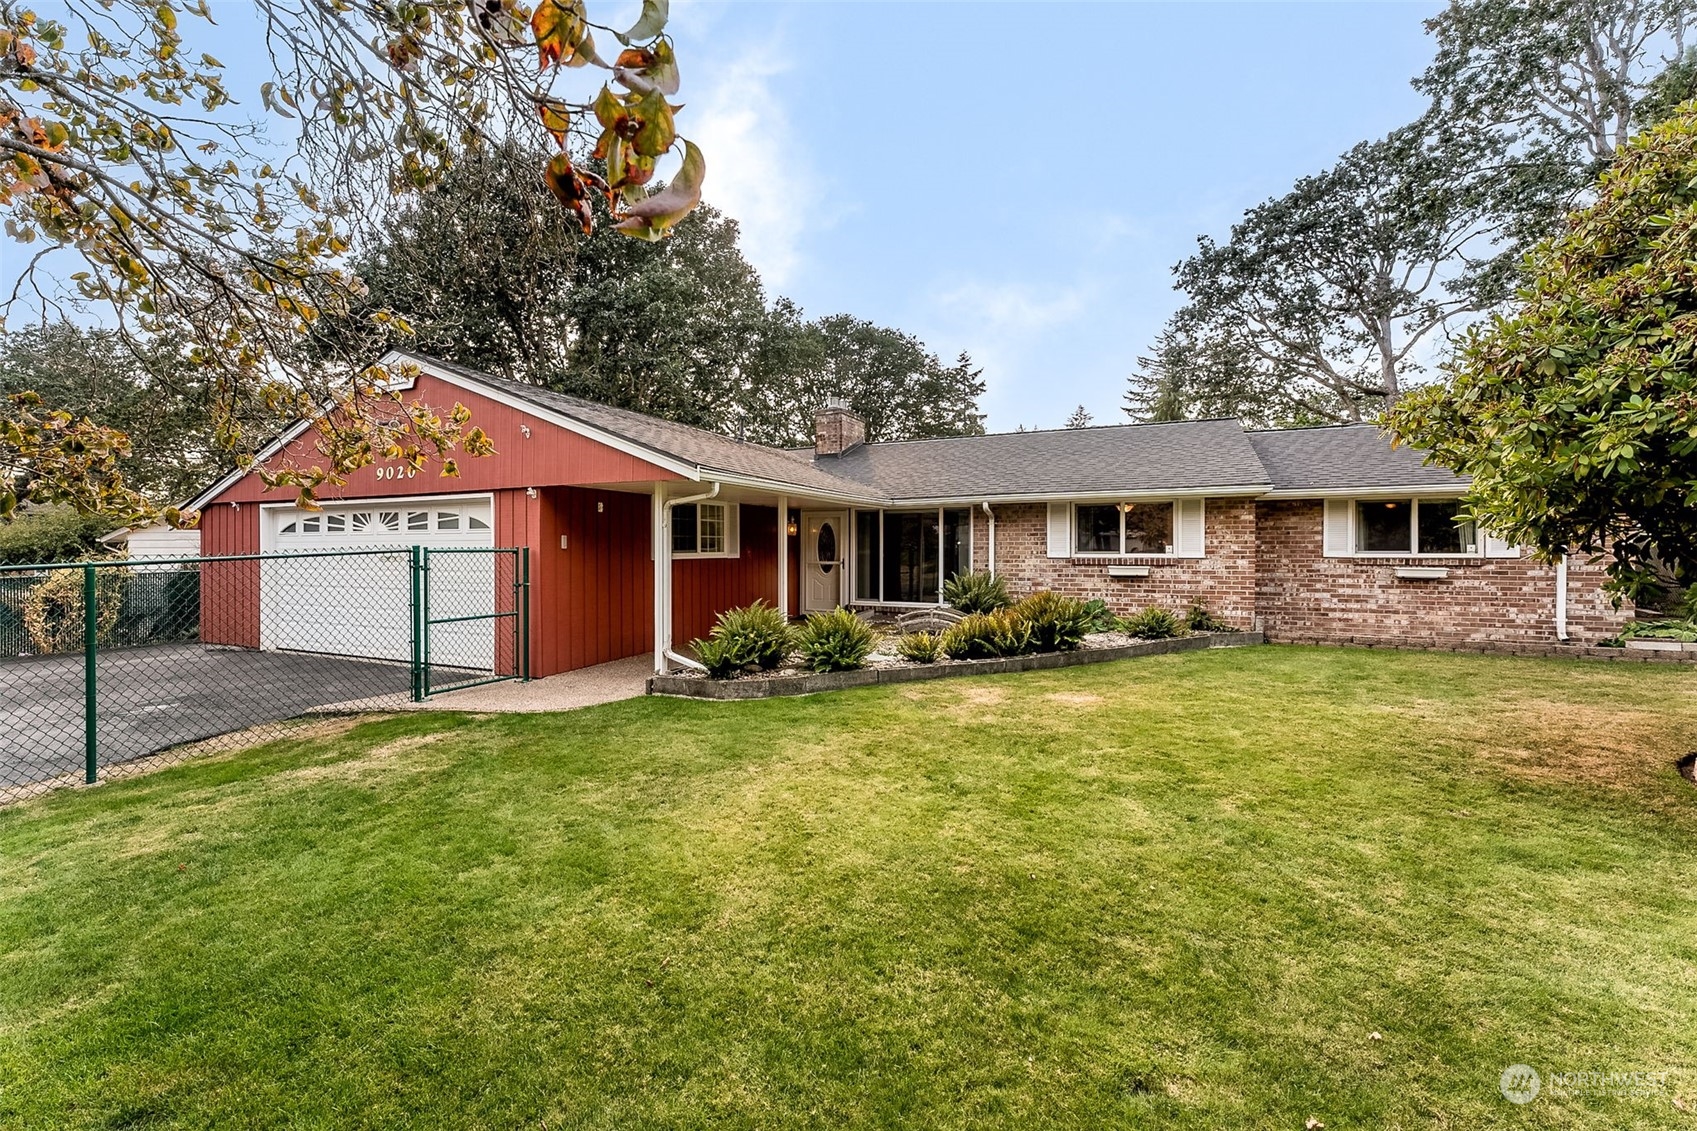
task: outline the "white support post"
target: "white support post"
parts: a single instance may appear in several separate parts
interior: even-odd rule
[[[781,615],[787,619],[790,614],[788,599],[789,568],[788,563],[788,536],[787,532],[789,504],[788,495],[778,495],[777,502],[777,594],[776,606]]]
[[[665,653],[668,646],[667,629],[671,566],[670,544],[666,509],[664,505],[665,488],[663,484],[656,482],[652,492],[652,535],[654,575],[653,593],[654,605],[654,669],[657,674],[664,674],[669,670]]]

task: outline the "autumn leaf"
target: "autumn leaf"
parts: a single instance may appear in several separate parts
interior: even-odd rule
[[[540,62],[539,69],[545,69],[552,63],[568,62],[576,53],[587,32],[584,10],[582,0],[540,0],[531,16],[531,27],[536,39]]]
[[[646,157],[658,157],[670,149],[677,138],[672,106],[667,103],[664,96],[657,89],[640,97],[632,110],[640,125],[632,140],[632,145],[636,152]]]
[[[690,213],[700,203],[702,186],[705,176],[705,162],[700,150],[691,142],[684,138],[685,156],[679,172],[665,188],[637,202],[624,211],[615,228],[624,234],[649,241],[656,241],[668,235],[671,227]]]
[[[628,45],[634,42],[653,39],[663,31],[669,19],[669,0],[643,0],[642,10],[638,21],[624,33],[618,35],[620,42]]]
[[[504,46],[519,46],[524,42],[525,24],[524,13],[515,0],[470,0],[470,4],[480,28],[491,40]]]
[[[570,115],[568,109],[562,103],[546,100],[539,103],[537,109],[543,126],[555,139],[558,145],[565,147],[570,126]]]
[[[593,215],[589,200],[589,185],[574,166],[567,154],[561,153],[553,156],[544,168],[543,177],[548,188],[566,209],[578,217],[582,231],[586,236],[593,232]]]
[[[610,87],[604,84],[593,105],[594,112],[598,121],[606,131],[628,134],[634,133],[634,127],[621,131],[621,127],[627,126],[632,120],[626,105]]]
[[[654,62],[648,67],[643,69],[641,73],[655,84],[662,93],[669,95],[676,94],[680,85],[680,78],[675,56],[669,40],[661,39],[652,48]]]

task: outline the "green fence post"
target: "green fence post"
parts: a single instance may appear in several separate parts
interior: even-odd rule
[[[423,625],[424,614],[422,604],[423,578],[422,546],[414,545],[411,549],[411,602],[412,622],[411,701],[420,702],[424,697],[423,660],[424,662]]]
[[[431,693],[430,676],[430,630],[431,626],[430,605],[431,582],[430,577],[430,547],[420,547],[419,619],[420,631],[420,701],[427,699]]]
[[[530,561],[527,546],[516,550],[515,569],[522,579],[519,584],[517,617],[518,657],[522,681],[530,681],[530,658],[529,649],[530,615],[529,603],[530,593]]]
[[[85,784],[94,784],[97,779],[97,661],[98,639],[98,603],[95,565],[90,563],[83,566],[84,659],[85,675],[84,704]]]

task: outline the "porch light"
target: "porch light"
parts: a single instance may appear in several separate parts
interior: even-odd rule
[[[788,536],[796,536],[798,532],[798,523],[792,515],[788,520],[786,530]]]

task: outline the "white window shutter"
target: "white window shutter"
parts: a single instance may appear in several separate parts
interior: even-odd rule
[[[1204,501],[1200,498],[1179,500],[1175,505],[1175,552],[1178,557],[1199,558],[1204,556],[1205,526]]]
[[[726,554],[730,557],[740,557],[740,503],[727,503],[724,508],[725,512],[725,524]]]
[[[1353,525],[1354,505],[1351,499],[1325,499],[1324,506],[1323,555],[1329,557],[1353,556],[1354,548]]]
[[[1072,555],[1072,542],[1071,525],[1072,509],[1070,503],[1060,502],[1048,503],[1047,556],[1051,558],[1066,558]]]
[[[1516,546],[1488,531],[1484,531],[1484,553],[1487,558],[1518,558],[1521,550]]]

